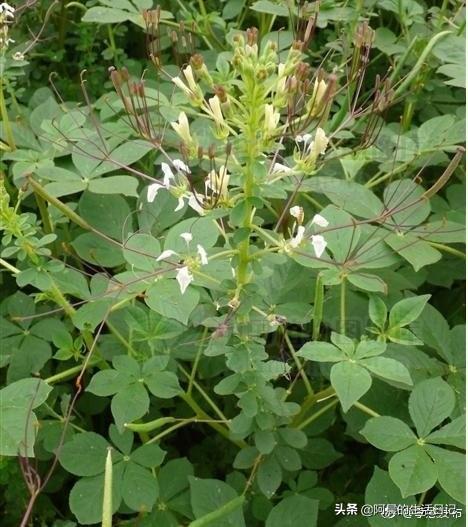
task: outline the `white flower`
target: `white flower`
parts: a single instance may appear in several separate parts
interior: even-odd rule
[[[208,101],[211,112],[210,112],[212,115],[215,121],[220,124],[224,124],[224,117],[222,113],[220,101],[219,97],[216,95],[211,98]]]
[[[163,172],[163,186],[167,189],[169,189],[171,180],[174,180],[174,175],[171,168],[170,167],[167,163],[163,162],[162,164],[161,162],[161,168]]]
[[[179,136],[187,145],[191,145],[193,142],[191,135],[187,116],[184,112],[180,112],[179,116],[178,121],[170,123],[174,130]]]
[[[304,215],[303,208],[299,206],[294,206],[289,209],[289,214],[297,220],[301,219],[302,220]],[[298,222],[301,223],[302,221]]]
[[[191,172],[190,168],[181,160],[179,159],[174,159],[172,163],[175,168],[180,171],[190,174]]]
[[[280,163],[274,163],[273,167],[271,168],[270,173],[273,175],[287,175],[294,174],[294,170],[291,168],[287,166]]]
[[[192,241],[193,237],[191,233],[187,232],[185,232],[180,234],[180,237],[188,244]]]
[[[317,258],[320,258],[323,253],[324,252],[327,245],[327,243],[322,235],[312,235],[311,240]]]
[[[280,113],[277,111],[275,111],[273,105],[267,103],[264,110],[265,114],[264,117],[265,121],[264,124],[265,134],[268,136],[272,136],[275,132],[280,119]]]
[[[190,100],[198,105],[203,102],[203,94],[200,88],[196,82],[194,78],[192,67],[189,65],[184,69],[182,71],[186,80],[187,84],[186,85],[180,77],[174,77],[171,79],[173,83],[177,85],[185,94]]]
[[[212,190],[216,194],[227,198],[228,190],[228,186],[230,175],[227,171],[227,167],[224,165],[222,165],[217,174],[216,170],[212,170],[208,175],[205,180],[205,188]]]
[[[152,203],[155,199],[160,188],[164,188],[164,186],[158,183],[154,183],[150,185],[149,185],[147,189],[147,202]]]
[[[327,89],[327,84],[323,79],[319,82],[316,78],[314,85],[313,92],[308,104],[308,108],[311,117],[319,115],[323,108],[324,99]]]
[[[291,239],[289,243],[290,247],[295,248],[297,248],[301,243],[304,237],[305,230],[305,226],[298,226],[296,235]]]
[[[12,58],[16,61],[21,61],[25,60],[25,56],[24,54],[20,52],[17,52],[13,54]]]
[[[164,250],[156,259],[156,261],[160,261],[175,255],[178,254],[173,251],[168,249],[169,250]]]
[[[312,134],[311,134],[307,133],[309,134],[300,135],[296,136],[295,140],[299,143],[305,142],[304,143],[306,147],[309,144],[313,137]]]
[[[188,286],[193,280],[193,276],[190,272],[189,267],[185,266],[178,269],[176,277],[177,281],[178,281],[181,293],[184,294]]]
[[[197,244],[197,252],[200,258],[201,265],[207,265],[208,263],[208,258],[206,250],[199,244]]]
[[[5,17],[13,19],[14,18],[15,8],[11,6],[8,3],[4,2],[0,4],[0,14],[4,14]]]
[[[324,217],[319,214],[315,214],[312,220],[312,224],[315,224],[321,227],[326,227],[330,224],[329,223]]]
[[[319,154],[324,154],[328,145],[329,140],[326,136],[324,131],[322,128],[318,127],[315,134],[315,138],[313,142],[309,145],[309,150],[318,157]]]

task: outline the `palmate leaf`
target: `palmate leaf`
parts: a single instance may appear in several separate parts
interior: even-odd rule
[[[372,379],[368,371],[363,367],[355,363],[349,361],[345,361],[334,365],[331,370],[330,377],[331,383],[336,392],[345,412],[368,391],[372,383]]]
[[[33,410],[42,404],[47,398],[52,388],[42,380],[30,378],[17,381],[0,390],[0,455],[7,456],[15,456],[34,457],[34,445],[38,427],[38,422]]]

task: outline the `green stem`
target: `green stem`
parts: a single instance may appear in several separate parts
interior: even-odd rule
[[[191,396],[185,393],[183,393],[178,396],[186,402],[189,407],[196,413],[197,418],[201,418],[207,420],[208,425],[218,432],[221,435],[234,444],[240,448],[246,447],[246,443],[242,440],[236,440],[231,438],[230,434],[229,429],[221,425],[213,420],[196,402]]]
[[[316,279],[315,290],[314,306],[313,321],[313,327],[312,340],[317,341],[320,335],[320,328],[323,316],[324,289],[321,277],[319,272]]]
[[[292,426],[294,427],[299,426],[302,421],[310,408],[311,408],[316,404],[335,395],[335,391],[333,387],[329,386],[323,390],[314,394],[308,396],[304,401],[301,406],[301,410],[294,418]]]
[[[9,263],[5,260],[1,258],[0,259],[0,265],[4,266],[6,269],[10,270],[13,274],[17,274],[21,271]]]
[[[380,417],[380,414],[373,410],[367,406],[359,402],[356,402],[352,405],[367,414],[373,417]]]
[[[63,371],[44,379],[45,382],[49,384],[53,384],[73,378],[76,374],[81,372],[83,368],[83,364],[76,366]],[[96,360],[91,360],[86,364],[86,368],[88,369],[94,366],[100,362],[100,359],[94,359]]]
[[[224,414],[216,404],[199,384],[193,379],[193,386],[200,394],[210,406],[220,419],[224,421],[229,421]],[[178,365],[179,368],[186,377],[188,379],[190,379],[190,375],[184,367],[179,364]]]
[[[226,503],[221,507],[195,520],[189,524],[189,527],[205,527],[209,525],[215,526],[220,524],[219,520],[229,514],[236,510],[242,506],[245,500],[245,496],[241,495],[231,500]]]
[[[308,418],[299,424],[296,428],[300,430],[308,426],[309,424],[317,419],[324,414],[330,409],[337,405],[338,401],[338,399],[334,399],[329,403],[324,406],[319,410],[313,414]]]
[[[402,84],[395,90],[394,97],[396,98],[403,93],[411,84],[413,80],[417,75],[423,66],[425,61],[435,45],[442,39],[451,34],[452,34],[452,31],[444,31],[435,35],[428,43],[419,58],[415,65],[410,72]]]
[[[440,243],[434,242],[429,241],[428,243],[433,247],[442,251],[453,255],[458,257],[462,259],[466,259],[466,254],[456,249],[446,245]]]
[[[3,88],[3,79],[1,74],[0,77],[0,112],[1,120],[3,123],[3,129],[4,127],[6,141],[11,151],[16,150],[16,146],[8,114],[4,97]]]
[[[286,331],[284,331],[284,337],[289,350],[293,358],[297,368],[303,380],[304,384],[309,396],[313,395],[314,391],[306,374],[303,368],[303,365],[298,357],[289,337]]]
[[[189,381],[188,387],[186,393],[189,395],[191,395],[192,390],[195,379],[196,373],[201,355],[203,351],[203,344],[206,338],[209,328],[205,327],[203,333],[202,338],[199,345],[190,376]]]
[[[344,276],[341,283],[340,300],[340,333],[345,336],[346,332],[346,279]]]
[[[36,193],[35,196],[36,202],[38,206],[40,214],[42,221],[44,233],[48,234],[53,233],[53,227],[51,219],[48,211],[46,202],[41,196]]]

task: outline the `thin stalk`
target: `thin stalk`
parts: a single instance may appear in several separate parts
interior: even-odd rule
[[[89,360],[86,366],[84,363],[74,367],[68,369],[51,376],[43,380],[48,384],[55,384],[59,382],[68,380],[76,375],[76,374],[81,372],[84,366],[88,369],[96,365],[100,362],[100,359]]]
[[[209,329],[205,326],[203,333],[201,341],[199,346],[197,352],[193,365],[189,380],[188,389],[187,387],[186,394],[191,395],[192,390],[195,379],[196,373],[201,355],[203,351],[203,344],[206,338]]]
[[[458,257],[462,259],[466,259],[466,254],[463,252],[449,246],[440,243],[434,242],[429,241],[428,243],[433,247],[439,250],[453,255]]]
[[[14,274],[17,274],[21,272],[21,271],[2,258],[0,258],[0,265],[1,265],[10,271]]]
[[[324,289],[321,277],[319,272],[316,279],[315,290],[314,306],[313,321],[313,325],[312,340],[317,341],[320,335],[320,328],[323,316]]]
[[[3,129],[4,127],[6,141],[11,151],[16,150],[16,146],[11,125],[8,114],[4,97],[3,88],[3,82],[2,75],[0,75],[0,112],[1,120],[3,123]]]
[[[341,283],[340,300],[340,333],[345,336],[346,332],[346,279],[344,276]]]
[[[451,31],[443,31],[433,36],[428,43],[419,58],[415,65],[410,72],[402,84],[395,90],[394,97],[395,99],[401,95],[411,84],[414,78],[416,77],[423,66],[429,54],[432,50],[435,45],[441,40],[452,33]]]
[[[373,417],[380,417],[380,414],[373,410],[367,406],[359,402],[355,402],[353,405],[353,406],[367,414]]]
[[[301,430],[309,425],[309,424],[317,419],[324,414],[330,409],[337,405],[339,400],[335,398],[334,400],[324,406],[319,410],[313,414],[308,418],[299,424],[296,428],[299,430]]]
[[[284,335],[285,341],[301,376],[308,395],[313,395],[314,391],[306,374],[303,368],[303,365],[298,357],[289,337],[286,331],[284,331]]]

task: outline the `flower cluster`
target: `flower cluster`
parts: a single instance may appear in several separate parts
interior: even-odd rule
[[[208,256],[206,251],[202,245],[197,244],[197,262],[189,259],[184,260],[184,264],[177,269],[176,279],[180,288],[181,294],[184,294],[187,288],[194,279],[192,272],[192,268],[199,265],[208,265]],[[174,256],[181,256],[176,252],[167,248],[156,259],[157,262],[162,261]],[[186,232],[179,235],[186,242],[188,250],[190,248],[190,244],[193,239],[192,233]]]
[[[302,225],[304,218],[304,212],[302,208],[303,207],[295,206],[289,210],[291,216],[295,218],[295,221],[293,227],[294,236],[287,242],[283,246],[283,250],[288,253],[297,248],[302,244],[306,235],[306,228]],[[313,234],[308,237],[313,247],[316,257],[320,258],[326,249],[327,243],[324,237],[320,234]],[[311,225],[316,225],[323,228],[327,227],[329,223],[324,217],[319,214],[315,214],[311,221]]]
[[[14,18],[15,8],[5,2],[0,3],[0,52],[8,48],[9,44],[14,43],[14,40],[9,37],[9,25]]]
[[[174,211],[180,211],[184,206],[186,201],[191,208],[201,215],[204,215],[203,202],[204,196],[196,192],[192,191],[187,175],[191,173],[190,169],[181,159],[176,159],[171,162],[176,171],[176,176],[168,163],[161,163],[161,168],[163,172],[163,183],[155,182],[148,186],[147,191],[147,201],[151,203],[154,201],[160,189],[165,189],[171,192],[178,199],[178,203]]]

